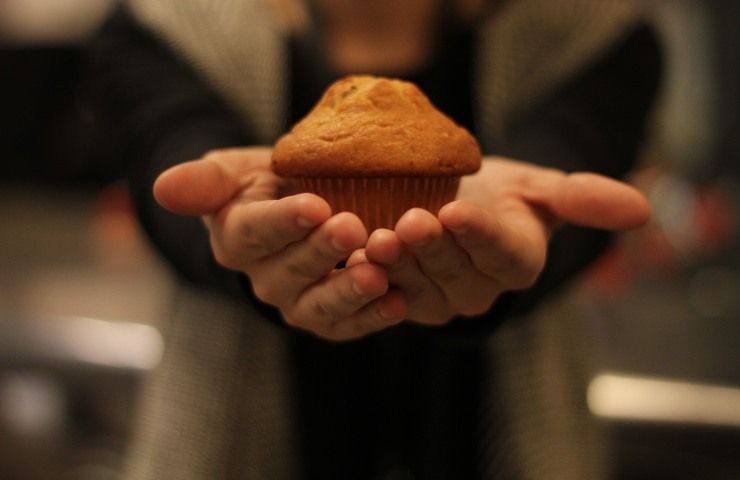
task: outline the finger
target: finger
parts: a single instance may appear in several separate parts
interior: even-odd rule
[[[291,244],[284,249],[254,262],[247,271],[252,281],[253,287],[258,298],[278,306],[289,305],[295,302],[303,291],[330,273],[338,263],[347,259],[352,252],[364,246],[367,239],[367,234],[361,221],[354,214],[343,212],[332,217],[317,228],[304,240]]]
[[[291,244],[305,238],[317,226],[329,219],[331,215],[331,209],[326,201],[315,195],[306,193],[283,198],[278,200],[250,201],[235,202],[223,209],[207,223],[215,241],[214,248],[222,250],[224,254],[234,258],[242,270],[255,261],[282,250]]]
[[[312,331],[328,338],[339,339],[353,338],[388,326],[400,320],[385,317],[385,312],[378,308],[365,308],[375,299],[385,294],[388,288],[387,276],[382,268],[369,262],[337,271],[304,291],[298,299],[292,309],[288,309],[285,316],[286,322],[295,327]]]
[[[542,175],[537,175],[527,186],[523,194],[526,200],[543,206],[554,215],[563,221],[587,227],[615,230],[633,229],[644,225],[650,218],[650,206],[645,196],[632,186],[604,176],[586,172],[569,174],[551,170],[545,170]]]
[[[367,242],[366,253],[368,260],[386,267],[390,284],[403,292],[408,304],[407,318],[418,323],[433,324],[442,324],[447,322],[453,314],[452,310],[440,288],[423,273],[413,255],[403,249],[401,241],[393,231],[380,229],[373,232]]]
[[[415,257],[422,272],[439,287],[447,299],[447,303],[454,307],[457,312],[464,314],[479,314],[488,310],[501,289],[497,281],[479,271],[472,263],[468,254],[455,240],[449,231],[445,230],[439,220],[429,212],[421,209],[413,209],[403,215],[396,225],[395,230],[399,238]]]
[[[364,247],[360,249],[356,250],[351,254],[346,263],[346,267],[351,267],[361,263],[366,263],[368,261]]]
[[[404,249],[403,243],[400,240],[395,232],[391,230],[381,228],[372,232],[369,238],[365,251],[365,257],[370,261],[385,265],[390,265],[397,261]]]
[[[350,340],[360,338],[369,334],[380,331],[402,322],[406,315],[407,308],[404,295],[398,290],[390,289],[386,294],[364,307],[351,317],[335,322],[323,337],[332,340]]]
[[[497,281],[503,290],[523,288],[531,286],[540,274],[545,262],[548,235],[547,229],[534,214],[524,215],[520,212],[504,213],[494,216],[488,211],[465,201],[457,201],[446,205],[439,211],[439,218],[444,227],[450,231],[456,242],[468,253],[470,260],[477,270]]]
[[[269,172],[270,149],[244,149],[221,150],[210,153],[201,159],[179,164],[163,172],[156,180],[153,187],[154,196],[158,203],[175,213],[187,215],[203,215],[215,212],[221,208],[248,185],[252,185],[256,195],[264,194],[265,198],[274,197],[275,186],[270,183],[274,177],[254,175],[256,171]]]

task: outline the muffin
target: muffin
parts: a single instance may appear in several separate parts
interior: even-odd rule
[[[362,219],[369,231],[379,228],[392,228],[403,213],[414,207],[424,208],[436,214],[440,207],[455,199],[461,176],[476,172],[481,166],[481,153],[477,142],[471,134],[435,108],[428,99],[414,84],[399,80],[367,76],[349,76],[331,85],[314,108],[275,144],[272,157],[272,169],[278,175],[286,179],[296,192],[312,192],[326,199],[335,213],[342,211],[354,212]]]

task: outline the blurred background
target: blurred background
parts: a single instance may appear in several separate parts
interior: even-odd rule
[[[114,6],[115,0],[0,0],[0,351],[0,479],[119,479],[135,412],[138,387],[161,358],[164,343],[160,328],[170,314],[174,281],[142,236],[132,212],[120,166],[111,162],[89,102],[83,55],[84,44]],[[665,49],[666,74],[642,168],[633,179],[651,198],[655,214],[649,227],[624,236],[561,300],[562,324],[578,331],[589,357],[588,375],[569,401],[584,411],[603,439],[607,477],[617,479],[740,479],[740,214],[740,1],[657,0],[646,3]]]

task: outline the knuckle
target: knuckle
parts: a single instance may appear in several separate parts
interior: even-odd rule
[[[502,246],[502,252],[505,259],[506,259],[505,266],[508,270],[519,270],[526,264],[526,260],[529,255],[529,253],[525,244],[518,242],[510,242]]]
[[[316,298],[312,303],[309,312],[314,318],[319,319],[332,323],[338,320],[336,313],[323,298]]]
[[[355,326],[357,333],[366,333],[369,331],[376,331],[388,327],[388,322],[381,314],[378,308],[369,308],[368,314],[364,316],[360,322],[356,322]]]
[[[270,251],[272,246],[278,243],[280,239],[275,236],[270,234],[273,230],[273,226],[267,225],[255,224],[255,220],[251,215],[250,207],[240,208],[233,236],[234,240],[238,243],[239,247],[247,251],[260,251],[265,250]]]
[[[253,241],[252,226],[244,221],[235,209],[231,209],[228,216],[222,222],[221,229],[224,246],[228,249],[233,251],[246,249],[250,248]]]
[[[531,286],[536,280],[544,267],[545,259],[544,254],[524,243],[519,243],[506,246],[502,252],[503,253],[497,272],[504,275],[513,280],[517,287],[524,286]]]
[[[218,244],[212,244],[212,251],[214,259],[219,265],[228,269],[235,270],[239,269],[238,263],[234,257]]]
[[[340,322],[345,322],[349,317],[353,315],[359,306],[358,304],[359,298],[350,288],[344,288],[339,285],[334,285],[331,289],[318,296],[312,301],[310,311],[313,316],[323,322],[327,322],[330,324],[336,324]]]
[[[342,260],[341,256],[329,253],[326,248],[314,247],[309,254],[304,255],[285,266],[287,274],[290,276],[315,281],[327,274]]]
[[[267,253],[267,243],[256,237],[251,231],[256,229],[249,225],[241,225],[237,226],[232,222],[227,222],[223,227],[217,241],[212,234],[212,239],[211,243],[213,247],[217,247],[221,250],[220,255],[226,260],[238,266],[242,266],[263,256]]]
[[[285,266],[287,274],[292,277],[315,279],[315,275],[312,270],[304,261],[298,261],[289,263]]]
[[[349,252],[345,255],[337,251],[325,241],[318,241],[313,243],[313,254],[318,261],[324,263],[333,265],[349,256]]]
[[[389,321],[387,317],[383,316],[379,308],[373,308],[371,316],[370,324],[373,328],[375,330],[388,327]]]

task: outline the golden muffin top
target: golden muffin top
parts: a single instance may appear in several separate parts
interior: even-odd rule
[[[272,169],[279,175],[288,177],[305,176],[339,177],[352,176],[451,176],[473,173],[481,167],[481,153],[478,143],[470,133],[434,107],[427,97],[412,83],[400,80],[369,76],[350,76],[333,83],[310,112],[275,144],[272,160]]]

